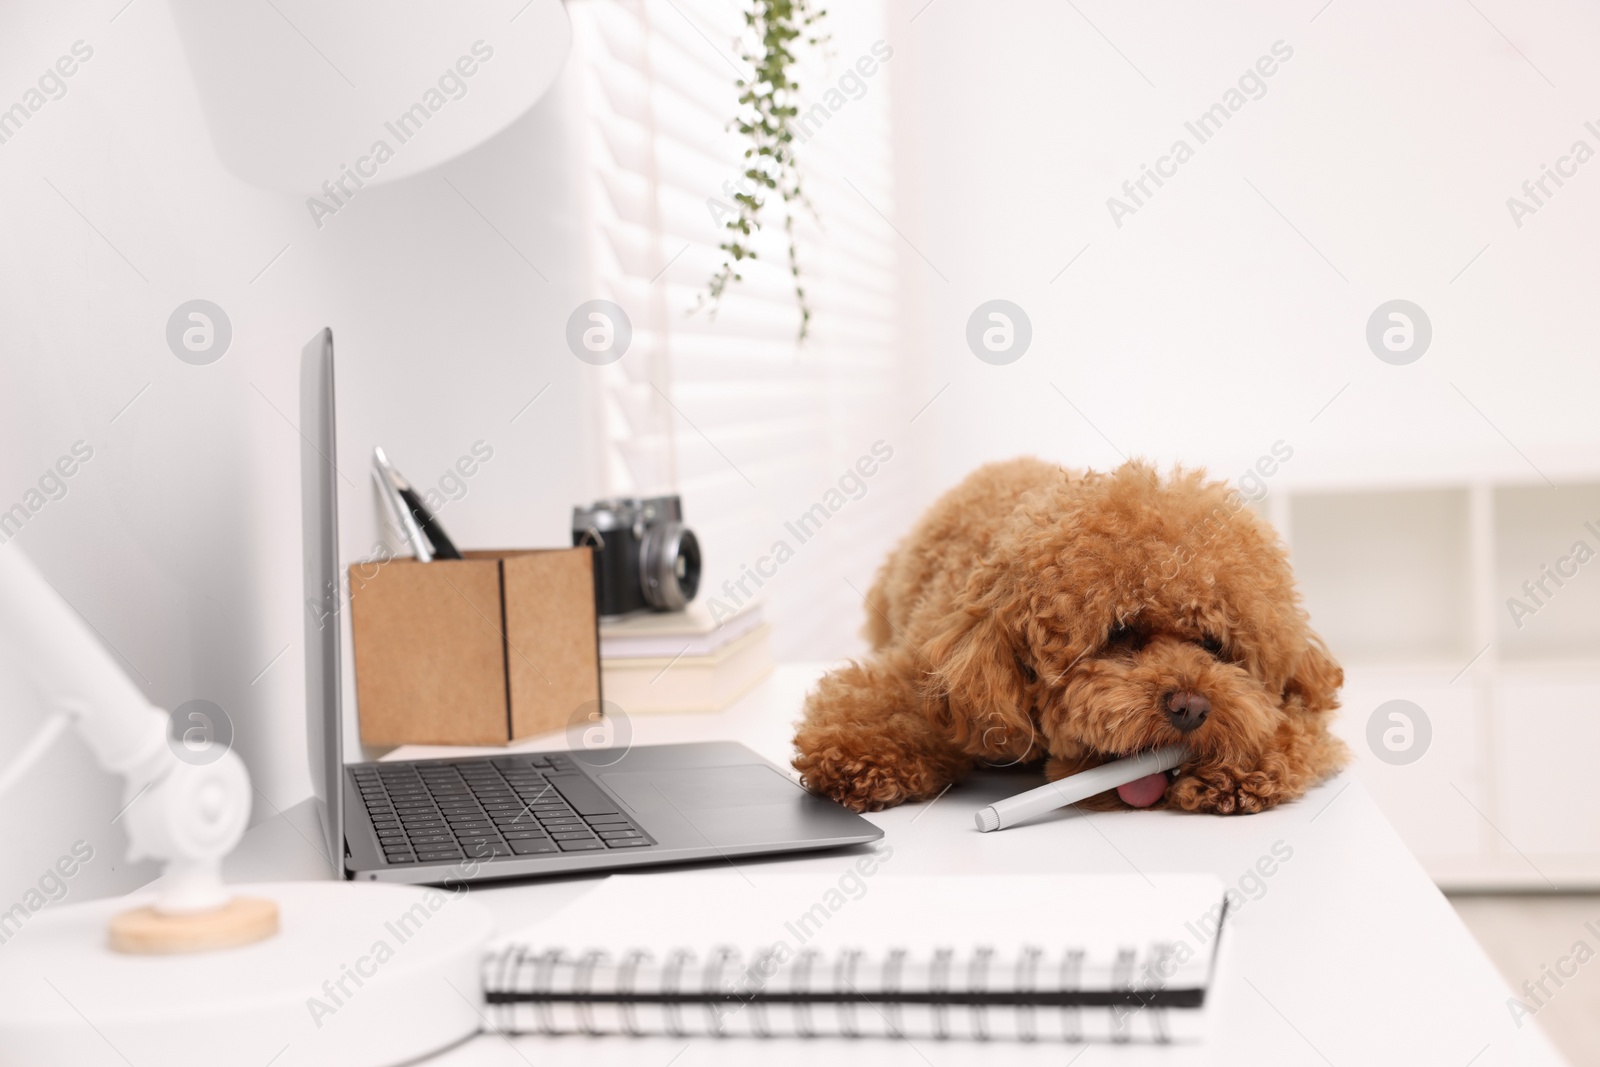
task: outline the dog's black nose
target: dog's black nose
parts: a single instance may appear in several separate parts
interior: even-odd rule
[[[1167,715],[1171,723],[1179,730],[1186,733],[1198,728],[1206,719],[1210,710],[1209,700],[1201,694],[1185,690],[1169,693],[1165,702]]]

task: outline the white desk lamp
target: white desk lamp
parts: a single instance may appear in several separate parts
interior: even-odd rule
[[[88,628],[14,545],[0,552],[0,652],[31,678],[52,709],[51,717],[0,780],[0,792],[20,778],[70,723],[92,750],[102,769],[123,777],[128,860],[155,859],[163,864],[161,888],[145,924],[112,927],[112,941],[129,951],[167,951],[160,928],[181,939],[200,938],[199,948],[256,940],[276,932],[276,910],[231,900],[220,879],[220,861],[239,842],[248,821],[251,788],[243,762],[230,750],[201,765],[180,760],[168,744],[168,714],[152,706],[95,640]],[[212,924],[210,937],[192,926],[194,916],[216,917],[219,911],[246,919],[245,925],[232,928]],[[136,933],[146,941],[122,942]]]
[[[251,185],[316,197],[322,203],[312,215],[322,221],[368,185],[393,181],[427,170],[483,143],[525,113],[555,82],[572,44],[571,24],[561,0],[506,0],[500,3],[439,3],[434,0],[279,0],[275,3],[230,3],[217,0],[168,0],[215,147],[224,166]]]
[[[145,700],[78,617],[14,545],[0,547],[0,652],[34,680],[53,715],[0,777],[0,791],[20,779],[71,722],[105,770],[123,776],[129,859],[154,858],[165,872],[153,889],[128,898],[56,905],[0,924],[0,1066],[159,1063],[169,1067],[272,1063],[276,1067],[380,1065],[408,1062],[468,1036],[482,1026],[480,966],[491,923],[486,909],[447,890],[329,881],[225,887],[219,866],[246,830],[251,790],[245,766],[231,750],[200,766],[180,759],[168,743],[168,716]]]

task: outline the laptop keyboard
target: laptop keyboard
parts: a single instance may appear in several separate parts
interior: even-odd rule
[[[650,847],[655,844],[569,757],[558,753],[500,757],[483,760],[356,765],[351,769],[387,862],[392,865],[444,862],[474,858],[483,860]]]

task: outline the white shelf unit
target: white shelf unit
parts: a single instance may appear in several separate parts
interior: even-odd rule
[[[1266,509],[1288,541],[1311,620],[1346,668],[1338,731],[1356,755],[1356,766],[1405,840],[1442,888],[1461,890],[1571,891],[1600,889],[1600,792],[1588,770],[1588,753],[1600,751],[1600,477],[1554,485],[1515,478],[1439,485],[1304,485],[1279,490]],[[1396,698],[1421,706],[1433,727],[1430,745],[1416,762],[1397,766],[1381,761],[1367,745],[1367,721],[1378,706]],[[1514,596],[1534,610],[1517,619],[1506,602]]]

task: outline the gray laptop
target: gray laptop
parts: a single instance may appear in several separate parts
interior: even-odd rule
[[[342,749],[341,629],[343,597],[338,550],[333,338],[325,328],[305,346],[300,372],[308,741],[323,827],[332,857],[342,857],[345,878],[410,883],[436,883],[604,870],[836,847],[875,841],[883,832],[857,815],[799,788],[781,771],[738,743],[714,742],[566,752],[514,752],[489,757],[344,764]]]

